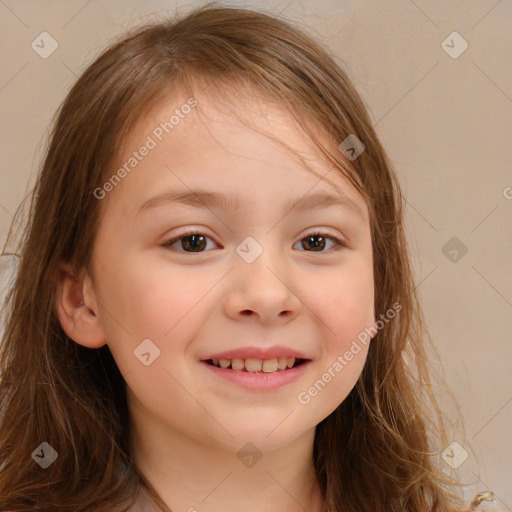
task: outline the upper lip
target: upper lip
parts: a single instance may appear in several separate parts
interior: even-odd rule
[[[282,346],[274,346],[269,348],[251,347],[239,348],[213,354],[212,354],[201,360],[218,359],[226,359],[230,360],[235,359],[255,359],[266,360],[281,357],[294,357],[297,359],[308,359],[307,356],[297,350]]]

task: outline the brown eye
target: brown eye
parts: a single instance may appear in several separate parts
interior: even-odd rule
[[[306,251],[311,252],[329,252],[329,250],[336,250],[346,245],[342,241],[332,236],[325,236],[325,233],[312,233],[306,237],[301,240],[301,245]],[[335,246],[324,250],[329,240]]]
[[[322,251],[325,246],[325,238],[319,235],[312,235],[314,236],[309,236],[303,239],[303,241],[305,241],[302,245],[305,249],[309,249],[315,251]]]
[[[182,247],[187,251],[196,252],[200,252],[204,249],[206,245],[205,241],[205,237],[201,235],[196,234],[194,235],[190,235],[182,238]]]
[[[197,253],[202,252],[206,249],[207,244],[207,240],[211,239],[206,236],[196,232],[182,234],[169,240],[162,245],[165,247],[171,247],[177,244],[177,249],[181,252]]]

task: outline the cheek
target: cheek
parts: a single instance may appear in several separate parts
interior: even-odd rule
[[[325,289],[322,300],[324,307],[326,323],[330,328],[330,337],[335,337],[339,343],[345,344],[350,339],[356,336],[366,328],[374,324],[374,292],[373,269],[367,262],[360,261],[341,270]]]
[[[325,288],[323,293],[317,294],[318,300],[317,309],[321,314],[325,344],[324,353],[318,368],[318,380],[306,394],[306,398],[314,396],[325,386],[326,390],[318,397],[317,404],[321,416],[329,414],[346,398],[356,384],[365,364],[371,338],[365,330],[374,325],[374,293],[373,270],[370,258],[355,258],[341,267]]]
[[[117,265],[114,271],[109,273],[102,283],[99,300],[102,305],[101,312],[101,320],[107,336],[107,342],[122,373],[139,364],[133,353],[144,340],[149,339],[160,350],[159,363],[172,364],[176,356],[186,348],[185,344],[204,319],[198,317],[203,310],[198,303],[202,297],[205,297],[218,280],[213,277],[193,275],[185,270],[171,273],[165,265],[152,264],[150,273],[147,261],[129,263],[126,259],[122,265]]]
[[[117,331],[122,328],[136,336],[142,335],[148,337],[152,336],[161,337],[172,328],[173,324],[190,309],[198,292],[196,286],[191,283],[180,273],[171,274],[159,270],[163,265],[150,264],[146,261],[133,258],[127,259],[115,266],[113,271],[105,274],[100,287],[101,297],[106,310],[103,320]]]
[[[311,382],[311,386],[299,398],[300,404],[315,399],[318,417],[324,418],[343,402],[353,389],[360,376],[365,364],[370,344],[371,337],[367,332],[369,328],[374,325],[374,309],[373,278],[371,273],[366,272],[344,274],[340,278],[337,288],[326,293],[324,299],[325,306],[323,318],[325,324],[323,330],[325,342],[324,353],[317,370],[317,379]]]

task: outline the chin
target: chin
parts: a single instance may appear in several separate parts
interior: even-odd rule
[[[233,437],[231,437],[223,431],[222,444],[238,452],[243,447],[248,443],[252,443],[256,448],[262,452],[275,450],[286,446],[302,435],[307,431],[312,429],[314,433],[314,426],[304,425],[304,428],[298,428],[297,418],[292,419],[295,413],[290,414],[291,409],[285,413],[278,416],[272,416],[270,421],[264,421],[260,418],[255,418],[251,421],[233,421],[228,423],[227,429]]]

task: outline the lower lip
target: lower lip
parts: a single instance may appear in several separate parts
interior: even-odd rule
[[[293,368],[269,373],[261,372],[238,371],[229,369],[225,369],[211,365],[201,360],[201,364],[207,367],[213,374],[230,382],[238,384],[246,389],[257,390],[274,390],[293,382],[303,375],[311,361],[306,361],[300,365]]]

